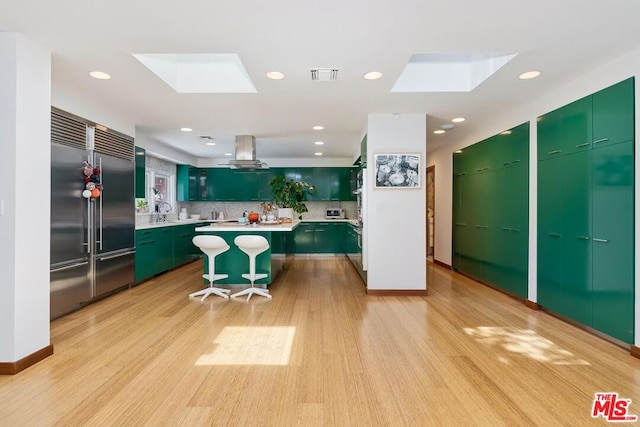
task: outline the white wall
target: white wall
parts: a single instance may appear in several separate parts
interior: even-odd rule
[[[49,300],[50,212],[48,208],[50,197],[50,140],[51,70],[50,53],[35,45],[21,35],[13,33],[0,33],[0,60],[3,65],[0,69],[0,137],[2,152],[0,159],[0,205],[0,358],[0,362],[15,362],[49,345]]]
[[[429,154],[428,165],[435,165],[436,177],[436,202],[435,259],[451,265],[452,213],[452,152],[472,144],[529,120],[534,128],[536,117],[631,77],[635,77],[636,93],[636,145],[640,134],[640,47],[607,62],[600,62],[598,66],[573,79],[563,86],[521,105],[520,107],[503,112],[493,121],[477,128],[476,131],[462,138],[455,144],[441,148]],[[535,269],[537,265],[536,250],[536,236],[532,231],[537,229],[535,215],[530,215],[529,270],[529,300],[537,301]],[[640,159],[636,149],[635,175],[636,207],[635,234],[635,264],[640,266]],[[537,183],[536,179],[537,159],[535,154],[537,139],[532,139],[530,158],[530,212],[535,211],[536,203]],[[640,268],[635,268],[635,345],[640,345]],[[536,138],[535,131],[532,131],[531,137]]]
[[[367,220],[365,224],[367,235],[368,264],[367,287],[371,290],[426,290],[426,186],[422,177],[423,184],[420,189],[372,189],[375,181],[374,153],[421,153],[423,160],[426,152],[426,116],[418,114],[381,115],[373,114],[368,117],[367,148]]]

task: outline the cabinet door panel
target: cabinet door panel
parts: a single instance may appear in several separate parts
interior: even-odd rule
[[[633,143],[627,142],[593,150],[593,311],[593,327],[626,343],[633,343],[634,319],[634,281],[633,277],[634,261],[633,233],[634,228],[633,179],[634,174]]]
[[[135,146],[135,198],[146,198],[146,163],[146,153],[145,149]]]
[[[314,227],[312,223],[302,223],[294,230],[295,236],[295,253],[300,254],[313,253],[315,249],[315,231]]]
[[[537,258],[538,302],[545,307],[558,312],[562,310],[564,303],[564,298],[562,292],[562,211],[563,207],[562,198],[562,158],[554,158],[538,162],[538,206],[537,213],[538,221]]]
[[[592,133],[592,96],[587,96],[571,103],[561,108],[562,112],[562,142],[561,147],[563,155],[591,149]]]
[[[628,141],[634,139],[634,79],[629,79],[598,92],[593,95],[593,135],[594,147],[618,143]]]
[[[563,208],[562,213],[563,237],[562,272],[563,270],[562,288],[565,301],[564,307],[561,313],[586,325],[592,325],[591,258],[591,150],[589,150],[562,157],[562,194]]]
[[[562,152],[562,109],[558,109],[539,117],[537,121],[537,139],[538,159],[543,160],[559,156]]]

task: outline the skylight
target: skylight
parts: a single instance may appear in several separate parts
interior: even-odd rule
[[[257,90],[237,54],[134,54],[133,56],[178,93],[255,93]]]
[[[518,54],[476,53],[474,54],[413,54],[405,68],[390,92],[470,92],[516,56]]]

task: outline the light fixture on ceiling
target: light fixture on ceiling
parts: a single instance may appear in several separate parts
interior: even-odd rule
[[[460,123],[465,121],[466,119],[463,117],[457,117],[450,120],[454,123]]]
[[[214,142],[207,142],[206,145],[210,146],[214,146],[217,144]]]
[[[322,141],[317,141],[313,144],[318,145],[322,145],[325,143]]]
[[[224,153],[225,156],[232,156],[232,153]]]
[[[315,127],[314,125],[312,129],[315,130],[323,130],[324,128],[324,127],[320,125],[316,125]]]
[[[363,77],[368,80],[376,80],[381,78],[382,77],[382,73],[377,71],[370,71],[372,72],[367,72]]]
[[[102,80],[106,80],[111,79],[111,75],[105,72],[99,71],[93,71],[89,72],[89,74],[91,77]]]
[[[445,130],[441,129],[437,129],[439,130],[436,130],[435,129],[434,134],[444,134],[445,132]]]
[[[321,152],[315,152],[314,155],[317,156],[321,156],[324,154]]]
[[[266,73],[267,78],[268,78],[272,80],[279,80],[284,79],[285,76],[284,73],[277,71],[271,71]]]
[[[524,80],[532,79],[537,77],[541,75],[541,71],[537,70],[533,70],[531,71],[525,72],[519,75],[519,79]]]
[[[190,132],[194,129],[187,127],[182,127],[180,130],[183,132]]]

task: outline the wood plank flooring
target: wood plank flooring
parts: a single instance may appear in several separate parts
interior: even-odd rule
[[[595,392],[613,391],[633,400],[629,412],[640,415],[640,362],[625,350],[541,312],[528,309],[522,303],[450,271],[428,264],[428,297],[367,296],[358,275],[346,258],[290,258],[284,271],[271,287],[273,301],[254,296],[249,303],[212,297],[202,302],[187,295],[201,288],[201,260],[168,273],[51,323],[51,333],[54,355],[15,376],[0,376],[0,426],[295,426],[580,426],[608,424],[601,418],[591,419],[591,407]]]

